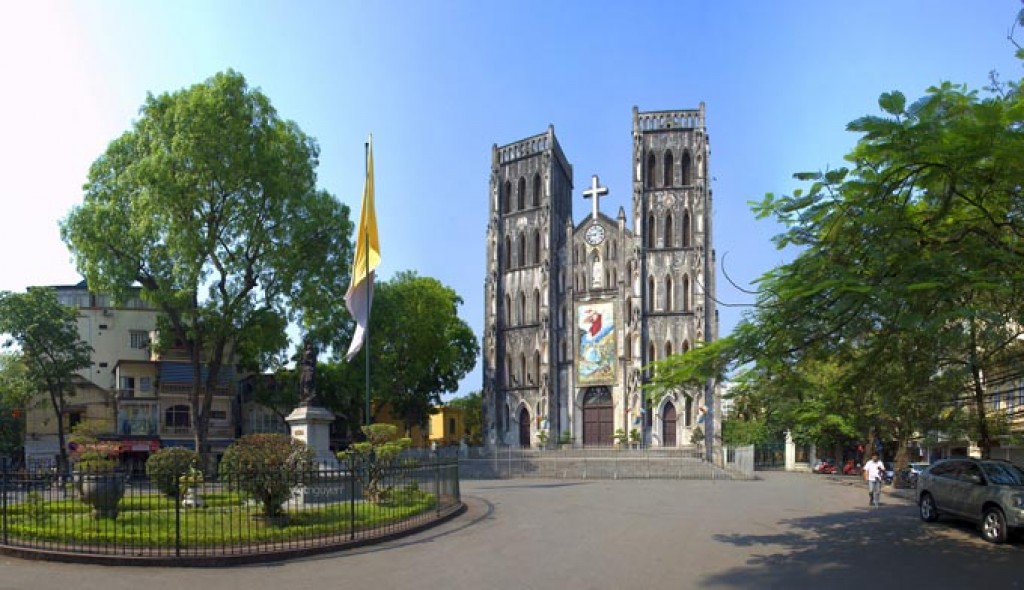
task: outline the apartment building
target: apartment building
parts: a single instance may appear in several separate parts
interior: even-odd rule
[[[157,354],[150,345],[155,336],[159,311],[137,296],[116,302],[106,295],[91,293],[84,281],[75,285],[54,286],[59,302],[78,307],[78,326],[80,337],[92,347],[92,365],[77,374],[75,395],[71,396],[62,419],[67,434],[78,423],[88,420],[101,426],[101,439],[116,441],[122,466],[140,472],[150,454],[163,447],[176,446],[194,448],[189,397],[194,376],[184,347],[172,347]],[[41,396],[26,411],[25,461],[30,470],[53,466],[59,453],[56,416],[47,396]],[[229,362],[222,367],[212,407],[209,435],[213,452],[219,456],[240,433],[236,397],[236,370]]]

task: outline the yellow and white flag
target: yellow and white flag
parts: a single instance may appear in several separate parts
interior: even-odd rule
[[[368,328],[373,291],[374,271],[381,262],[379,241],[374,204],[374,184],[372,138],[371,134],[368,146],[365,183],[354,258],[351,270],[352,274],[352,281],[345,298],[347,308],[357,323],[356,329],[345,360],[349,362],[363,346]]]

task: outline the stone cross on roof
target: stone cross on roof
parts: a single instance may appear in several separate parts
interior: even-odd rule
[[[599,187],[599,177],[596,174],[592,176],[591,185],[589,189],[583,191],[584,198],[592,198],[592,220],[596,222],[598,218],[599,198],[609,193],[607,187]]]

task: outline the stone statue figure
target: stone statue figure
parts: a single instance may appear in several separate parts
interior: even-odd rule
[[[312,343],[307,341],[305,344],[300,366],[299,387],[299,398],[300,406],[320,406],[320,401],[316,394],[315,379],[317,356],[317,349]]]

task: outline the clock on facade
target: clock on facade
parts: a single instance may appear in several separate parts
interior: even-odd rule
[[[589,244],[593,246],[599,245],[605,239],[605,229],[600,225],[595,224],[590,226],[585,233],[585,241]]]

